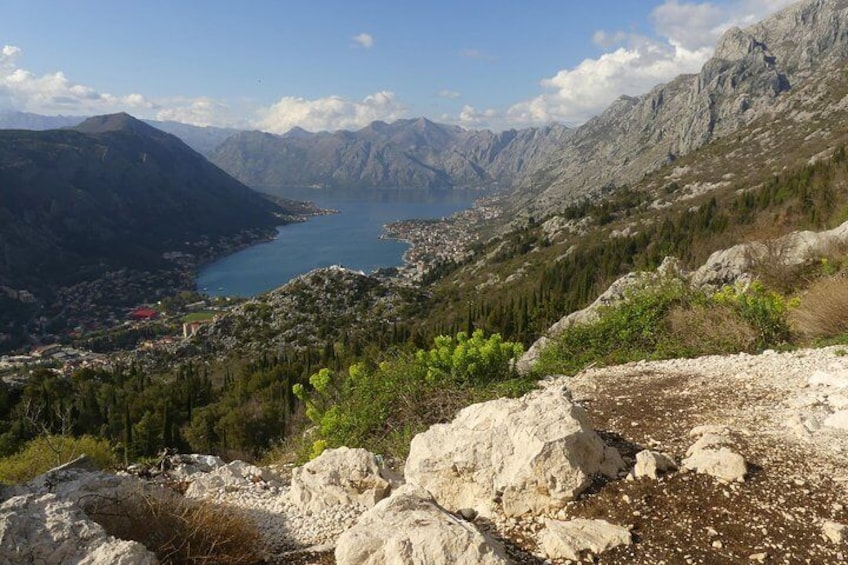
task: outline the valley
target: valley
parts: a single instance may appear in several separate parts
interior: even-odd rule
[[[848,553],[848,444],[848,71],[848,0],[801,0],[745,28],[728,27],[699,71],[679,76],[638,96],[623,96],[584,123],[488,131],[412,117],[316,134],[294,126],[286,134],[160,123],[172,135],[125,114],[96,116],[68,129],[0,130],[0,443],[0,513],[11,527],[0,532],[0,561],[33,554],[21,540],[42,536],[49,513],[97,533],[90,543],[72,531],[56,534],[72,559],[95,552],[134,552],[136,559],[260,563],[579,563],[842,563]],[[188,517],[166,544],[155,529],[171,519],[170,507]],[[54,122],[21,113],[12,118],[34,127]],[[239,544],[211,524],[225,524],[249,543]],[[88,458],[51,471],[84,451]],[[147,521],[141,507],[163,518]]]

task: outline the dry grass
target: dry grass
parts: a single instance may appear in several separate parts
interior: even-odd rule
[[[109,534],[122,539],[138,541],[154,552],[162,564],[221,565],[250,565],[262,562],[260,535],[254,526],[243,514],[206,502],[187,499],[169,490],[140,490],[136,494],[92,497],[85,501],[85,510],[89,516],[100,524]]]
[[[793,256],[793,245],[789,238],[781,237],[774,237],[763,240],[749,249],[746,253],[752,272],[768,287],[784,293],[789,293],[796,289],[802,278],[801,276],[806,267],[804,263],[799,263]]]
[[[811,284],[802,298],[799,307],[791,312],[790,319],[794,329],[806,337],[813,339],[834,337],[848,333],[848,279],[838,276],[818,279]]]
[[[690,305],[688,306],[674,306],[667,314],[666,321],[670,334],[678,347],[687,355],[700,355],[747,351],[752,350],[755,346],[758,334],[753,327],[738,316],[728,305]]]

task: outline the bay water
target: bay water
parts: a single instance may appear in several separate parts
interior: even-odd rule
[[[470,207],[476,197],[481,196],[479,192],[402,190],[334,191],[311,189],[273,191],[278,195],[292,199],[312,201],[322,209],[337,209],[340,213],[311,218],[305,222],[277,227],[277,236],[274,240],[260,243],[206,265],[198,271],[197,285],[200,292],[213,296],[232,296],[249,297],[277,288],[290,280],[315,268],[339,265],[368,273],[380,268],[401,266],[403,254],[409,246],[405,242],[380,238],[385,224],[398,220],[441,218]]]

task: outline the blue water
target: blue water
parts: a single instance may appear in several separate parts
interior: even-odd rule
[[[303,223],[291,224],[279,227],[276,239],[258,244],[204,266],[198,273],[197,284],[200,291],[211,296],[253,296],[281,286],[293,278],[316,268],[337,265],[366,272],[386,267],[400,266],[407,244],[401,241],[380,239],[384,224],[394,221],[408,219],[440,218],[470,207],[477,193],[429,193],[400,191],[373,191],[357,193],[332,193],[322,190],[296,190],[277,193],[288,198],[314,201],[320,208],[340,210],[339,214],[315,217]]]

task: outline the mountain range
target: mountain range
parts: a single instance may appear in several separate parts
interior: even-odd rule
[[[209,243],[248,230],[270,230],[291,212],[236,181],[172,135],[156,129],[126,114],[94,117],[73,128],[46,131],[0,130],[0,286],[19,288],[39,288],[72,281],[90,268],[101,270],[125,266],[148,267],[160,266],[164,252],[185,250],[201,242]]]
[[[373,123],[361,130],[313,133],[296,128],[283,135],[159,122],[202,150],[213,163],[249,187],[268,189],[308,186],[341,189],[390,187],[432,189],[467,187],[503,190],[509,214],[518,226],[528,217],[547,218],[577,202],[597,199],[618,189],[637,185],[658,169],[669,171],[651,181],[653,191],[680,185],[695,191],[706,183],[742,178],[751,163],[758,162],[775,169],[805,162],[818,152],[832,151],[845,137],[842,129],[832,126],[848,116],[844,64],[848,51],[848,0],[804,0],[751,27],[729,29],[718,42],[714,55],[697,74],[682,75],[640,97],[622,97],[601,114],[574,130],[561,125],[494,132],[435,123],[424,118]],[[715,160],[709,167],[684,165],[685,157],[717,141],[732,145],[723,158],[728,170],[719,175]],[[12,122],[31,128],[74,121],[71,117],[48,118],[22,113],[0,116],[0,125]],[[72,145],[83,138],[64,139],[84,132],[86,127],[44,134]],[[5,137],[33,140],[33,133],[4,132]]]
[[[210,160],[249,186],[267,188],[313,186],[327,188],[424,188],[435,189],[458,188],[506,188],[523,175],[544,163],[570,135],[570,130],[561,124],[496,133],[486,130],[469,130],[456,126],[436,123],[424,118],[387,123],[378,121],[354,132],[346,131],[311,133],[297,128],[281,136],[257,131],[243,132],[230,137],[209,154]]]

